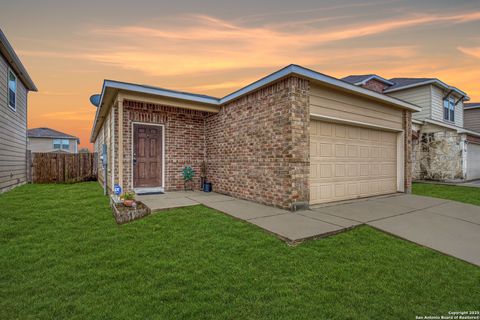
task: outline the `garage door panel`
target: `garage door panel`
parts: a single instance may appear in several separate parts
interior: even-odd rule
[[[469,180],[480,179],[480,144],[470,143],[467,146],[467,179]]]
[[[317,203],[336,201],[396,192],[397,184],[397,157],[396,152],[397,134],[391,132],[312,120],[310,132],[311,144],[316,147],[311,147],[310,160],[311,164],[310,179],[310,198],[312,204]]]

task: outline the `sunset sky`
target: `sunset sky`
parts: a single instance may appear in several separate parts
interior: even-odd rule
[[[337,77],[353,74],[375,73],[385,77],[436,77],[467,92],[474,102],[480,100],[480,0],[468,1],[418,1],[383,0],[369,1],[273,1],[246,0],[238,1],[165,1],[151,0],[81,1],[55,0],[31,1],[17,0],[13,1],[1,0],[0,13],[0,25],[39,89],[39,93],[31,93],[29,99],[28,128],[46,126],[80,137],[82,147],[91,147],[89,140],[95,109],[88,101],[90,94],[99,93],[104,78],[158,86],[173,89],[222,96],[286,65],[294,63]]]

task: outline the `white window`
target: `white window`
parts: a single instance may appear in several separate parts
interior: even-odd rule
[[[443,101],[444,115],[444,120],[445,120],[453,122],[455,121],[455,101],[454,97],[449,97]]]
[[[69,150],[69,140],[67,139],[54,139],[53,142],[53,148],[56,149],[60,149]]]
[[[15,111],[16,109],[16,104],[17,84],[17,78],[14,73],[10,70],[9,69],[8,76],[8,103],[11,109]]]

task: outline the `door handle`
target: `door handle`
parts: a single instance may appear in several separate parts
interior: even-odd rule
[[[137,159],[136,160],[136,155],[134,152],[133,157],[133,164],[136,165]]]

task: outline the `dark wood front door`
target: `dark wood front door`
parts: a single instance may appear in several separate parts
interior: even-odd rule
[[[162,187],[162,160],[163,156],[162,143],[162,127],[148,125],[134,124],[134,135],[133,146],[134,152],[133,157],[133,181],[134,187]]]

